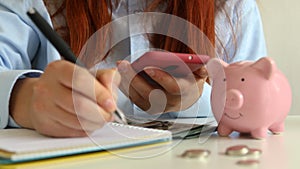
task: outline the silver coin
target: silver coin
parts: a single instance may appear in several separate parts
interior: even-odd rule
[[[250,166],[255,166],[259,164],[259,161],[258,160],[254,160],[250,159],[251,160],[241,160],[237,161],[236,165],[237,163],[237,165]]]
[[[201,149],[189,149],[191,150],[187,150],[182,154],[181,155],[182,158],[199,158],[203,159],[209,157],[210,153],[210,151],[209,150]]]
[[[249,149],[248,146],[244,145],[235,145],[237,146],[232,146],[227,148],[225,154],[231,156],[244,156],[248,154],[249,153]]]
[[[262,153],[263,152],[259,149],[257,149],[253,148],[254,149],[250,148],[252,149],[249,149],[249,151],[247,155],[249,155],[257,157],[261,155]]]

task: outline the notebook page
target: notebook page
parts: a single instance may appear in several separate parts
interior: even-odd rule
[[[166,141],[171,139],[171,133],[167,131],[156,130],[137,127],[118,124],[113,123],[109,123],[103,127],[92,134],[88,137],[80,138],[54,138],[48,137],[41,135],[34,131],[25,129],[10,129],[0,130],[0,150],[3,150],[17,154],[12,157],[12,159],[33,158],[37,158],[50,156],[54,156],[66,154],[72,154],[80,152],[87,152],[99,150],[103,150],[115,148],[119,148],[128,146],[139,145],[153,142],[157,141],[162,140]],[[30,154],[30,157],[27,155]]]

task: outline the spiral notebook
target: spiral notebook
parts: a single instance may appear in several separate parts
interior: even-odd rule
[[[57,138],[47,137],[32,130],[24,129],[8,129],[0,130],[0,163],[4,164],[37,160],[71,155],[85,153],[109,150],[128,147],[150,144],[169,141],[173,138],[171,132],[167,131],[139,127],[114,123],[107,123],[104,127],[96,131],[88,137],[74,138]]]

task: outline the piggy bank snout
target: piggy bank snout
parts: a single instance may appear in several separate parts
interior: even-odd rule
[[[234,89],[231,89],[226,91],[226,101],[225,108],[230,109],[236,110],[237,109],[241,108],[243,104],[244,100],[242,93],[238,90]]]

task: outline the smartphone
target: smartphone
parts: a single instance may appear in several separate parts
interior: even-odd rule
[[[205,55],[190,54],[184,53],[177,53],[158,51],[151,51],[144,53],[141,57],[132,63],[133,70],[134,69],[137,73],[142,72],[145,67],[149,66],[153,67],[157,67],[170,74],[173,76],[184,76],[195,71],[205,64],[206,63],[207,63],[210,58],[209,56]]]

